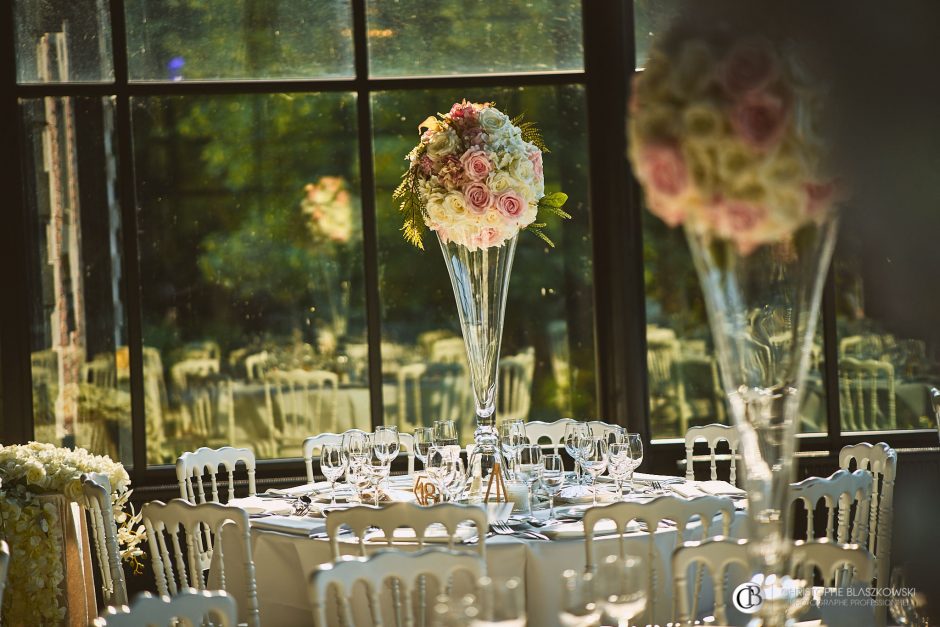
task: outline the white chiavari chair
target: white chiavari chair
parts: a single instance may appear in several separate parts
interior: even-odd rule
[[[92,546],[95,553],[101,583],[102,599],[106,605],[127,605],[128,599],[124,574],[117,537],[117,528],[113,514],[110,483],[106,476],[96,473],[82,476],[82,484],[85,508],[89,522],[89,534],[92,540]]]
[[[95,627],[194,627],[206,624],[207,619],[214,627],[234,627],[237,621],[237,608],[235,600],[224,591],[203,591],[187,588],[174,597],[155,596],[148,592],[144,592],[137,596],[131,606],[108,607],[101,616],[91,624]]]
[[[593,572],[596,568],[594,541],[595,528],[602,520],[612,520],[619,535],[618,552],[621,558],[627,554],[624,538],[628,524],[634,520],[650,531],[646,536],[647,590],[648,588],[646,620],[651,623],[657,614],[657,598],[665,598],[664,592],[666,583],[661,575],[663,567],[655,539],[655,532],[662,521],[669,521],[676,526],[678,540],[683,538],[686,530],[692,520],[696,517],[702,526],[702,538],[729,535],[734,515],[734,506],[731,500],[723,497],[709,496],[687,499],[667,495],[656,498],[646,503],[622,502],[589,508],[584,514],[583,523],[585,534],[586,570]],[[716,516],[721,516],[720,531],[714,532]]]
[[[241,508],[213,503],[193,504],[181,499],[175,499],[166,504],[156,500],[145,504],[142,509],[142,517],[147,533],[152,565],[159,594],[174,597],[184,588],[193,587],[199,590],[206,590],[206,574],[211,564],[218,564],[219,587],[225,589],[226,566],[222,538],[222,526],[228,524],[234,524],[244,557],[244,563],[231,566],[243,569],[247,585],[247,607],[242,609],[247,613],[247,622],[252,627],[259,627],[260,621],[254,563],[252,557],[248,514]],[[179,541],[182,532],[184,544]]]
[[[10,558],[10,550],[8,545],[4,540],[0,540],[0,605],[2,605],[3,597]]]
[[[533,421],[525,423],[526,434],[531,443],[546,446],[545,440],[548,440],[547,445],[552,447],[553,453],[558,454],[559,447],[564,448],[565,429],[568,424],[578,422],[570,418],[564,418],[552,422],[538,421]]]
[[[889,584],[893,514],[893,495],[897,469],[897,455],[894,449],[882,442],[877,444],[862,443],[845,447],[840,451],[839,464],[842,469],[852,470],[853,464],[856,468],[866,470],[872,475],[872,496],[869,508],[869,517],[867,549],[875,556],[877,588],[882,589]],[[880,595],[876,607],[876,621],[881,625],[885,624],[887,614],[886,599]]]
[[[695,479],[693,464],[693,455],[695,443],[701,440],[705,441],[709,450],[710,472],[710,480],[717,480],[717,446],[722,441],[726,441],[730,450],[730,483],[737,485],[736,466],[736,458],[740,440],[739,435],[735,427],[718,424],[711,424],[707,425],[690,427],[685,435],[686,467],[686,479],[690,481]]]
[[[623,427],[598,420],[594,421],[589,421],[588,424],[594,437],[606,437],[614,432],[622,431]]]
[[[870,552],[856,544],[843,544],[824,539],[812,541],[797,541],[794,545],[791,561],[791,574],[800,578],[807,582],[807,586],[811,586],[815,579],[814,574],[818,571],[821,577],[822,585],[826,587],[844,587],[853,582],[863,583],[868,587],[874,575],[874,558]]]
[[[790,503],[801,503],[806,512],[807,519],[806,532],[807,539],[811,541],[816,539],[815,524],[815,513],[820,502],[826,510],[826,528],[823,537],[841,543],[860,543],[864,545],[868,542],[869,506],[872,495],[872,476],[864,470],[849,471],[840,469],[827,478],[811,477],[790,486]]]
[[[419,548],[425,547],[431,526],[439,525],[446,530],[447,548],[457,550],[462,540],[458,528],[462,523],[473,523],[478,540],[475,545],[467,545],[467,550],[476,552],[485,559],[485,543],[482,539],[488,530],[487,515],[484,509],[476,506],[447,503],[425,506],[404,502],[397,502],[380,509],[367,506],[362,506],[331,512],[325,521],[334,560],[341,559],[340,532],[345,528],[349,529],[358,546],[360,556],[367,556],[367,534],[374,529],[381,530],[382,536],[378,541],[386,543],[380,548],[390,548],[398,543],[417,544]],[[395,538],[395,530],[400,528],[411,529],[414,533],[410,536]],[[440,540],[440,534],[435,539]]]
[[[305,438],[302,445],[302,454],[305,465],[308,484],[315,481],[313,466],[315,452],[322,448],[326,444],[341,446],[343,437],[346,433],[359,433],[367,435],[367,432],[359,429],[351,429],[341,433],[323,433]]]
[[[710,573],[714,592],[714,616],[716,624],[728,625],[726,606],[727,593],[735,587],[733,583],[728,585],[729,568],[735,565],[741,566],[741,573],[749,570],[746,540],[734,540],[720,536],[699,542],[687,542],[676,549],[672,556],[673,581],[675,601],[678,609],[676,613],[677,625],[692,624],[692,620],[697,618],[700,590],[698,586],[701,565]],[[688,573],[694,565],[696,589],[690,597],[688,586]]]
[[[390,585],[401,592],[393,595],[393,620],[388,621],[395,625],[428,624],[428,599],[439,597],[423,592],[431,579],[436,585],[436,589],[447,595],[455,575],[462,574],[475,582],[485,571],[485,561],[477,555],[438,549],[426,549],[418,552],[383,551],[369,558],[359,557],[347,557],[342,560],[322,566],[312,574],[310,585],[313,609],[313,623],[318,626],[330,624],[329,611],[332,590],[336,600],[341,624],[354,625],[353,607],[359,605],[353,595],[364,588],[372,625],[380,626],[385,624],[381,602],[382,592],[386,585]]]
[[[256,496],[256,483],[255,479],[256,463],[254,454],[250,449],[244,448],[224,447],[217,449],[202,447],[195,451],[183,453],[176,462],[176,473],[181,497],[193,503],[220,502],[217,475],[223,467],[227,474],[228,500],[235,498],[235,486],[234,473],[238,464],[243,463],[247,471],[248,483],[248,496]],[[211,490],[210,498],[206,495],[203,477],[209,475]]]

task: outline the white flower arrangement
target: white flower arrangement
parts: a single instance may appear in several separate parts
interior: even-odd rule
[[[838,198],[838,185],[828,169],[829,156],[820,131],[823,114],[823,88],[807,69],[799,50],[784,50],[765,38],[735,39],[725,35],[696,32],[693,36],[666,36],[652,51],[644,71],[635,76],[629,115],[630,157],[635,173],[644,190],[650,211],[672,226],[683,224],[697,232],[730,242],[745,256],[761,245],[785,240],[805,225],[822,222]]]
[[[70,500],[80,500],[83,494],[81,475],[91,473],[107,475],[112,488],[112,503],[123,559],[130,562],[136,573],[140,567],[139,558],[144,555],[139,546],[145,535],[139,514],[127,513],[128,506],[130,478],[122,465],[105,456],[93,455],[83,449],[70,450],[36,442],[23,445],[0,446],[0,534],[10,543],[11,559],[8,575],[8,585],[2,609],[3,623],[14,625],[60,622],[65,616],[65,608],[59,605],[59,588],[64,576],[61,560],[61,527],[56,507],[50,503],[41,504],[40,495],[61,493]]]
[[[551,245],[541,229],[546,225],[536,221],[540,210],[546,210],[566,219],[572,217],[561,209],[568,197],[562,192],[545,195],[542,157],[547,150],[538,131],[531,122],[523,122],[522,116],[512,119],[490,103],[472,103],[464,101],[453,105],[448,113],[429,117],[419,125],[420,142],[406,157],[410,165],[394,195],[401,202],[400,209],[405,215],[403,230],[406,240],[422,249],[422,230],[425,225],[446,242],[454,242],[473,251],[501,245],[527,228]]]

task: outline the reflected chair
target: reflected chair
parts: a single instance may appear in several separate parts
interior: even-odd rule
[[[271,357],[267,350],[261,352],[249,355],[245,357],[244,363],[246,371],[246,379],[249,381],[263,380],[265,375],[271,367]]]
[[[224,447],[217,449],[202,447],[195,451],[183,453],[176,462],[176,473],[181,497],[193,503],[220,502],[218,483],[216,476],[223,467],[228,475],[228,500],[235,498],[235,487],[234,472],[239,463],[243,463],[247,471],[248,485],[248,496],[256,496],[256,483],[255,478],[256,462],[254,454],[250,449],[244,448]],[[211,498],[206,497],[203,476],[209,475],[211,488]]]
[[[101,583],[102,597],[105,604],[121,606],[127,604],[128,599],[123,567],[117,537],[117,528],[113,513],[110,482],[105,475],[95,473],[82,476],[82,485],[84,500],[83,504],[89,520],[89,534],[91,538]]]
[[[247,613],[249,627],[260,627],[260,621],[254,563],[252,557],[250,531],[248,515],[243,509],[212,503],[193,504],[181,499],[175,499],[167,503],[156,501],[146,503],[142,509],[142,517],[147,533],[153,569],[158,592],[165,596],[175,596],[190,587],[205,591],[207,572],[211,565],[217,565],[220,588],[225,588],[225,574],[227,566],[223,549],[222,526],[229,524],[235,525],[236,534],[228,536],[238,538],[245,561],[233,566],[240,569],[245,573],[247,607],[242,609]]]
[[[678,420],[680,433],[687,429],[688,412],[683,409],[681,399],[683,384],[678,363],[680,359],[680,344],[672,329],[654,328],[647,330],[647,357],[648,385],[651,409],[657,411],[670,408],[674,410]]]
[[[867,549],[875,556],[876,569],[875,578],[879,588],[885,588],[889,583],[893,513],[893,496],[897,467],[897,453],[884,442],[873,445],[868,443],[846,446],[840,451],[839,464],[842,469],[852,470],[853,465],[858,469],[868,470],[872,477],[872,496],[869,508],[869,516]],[[886,623],[886,601],[883,595],[879,595],[876,610],[876,621],[881,625]]]
[[[840,379],[840,404],[844,429],[854,431],[892,430],[897,428],[894,368],[889,362],[874,360],[860,360],[849,358],[841,358],[839,375]]]
[[[296,369],[288,371],[270,371],[265,377],[265,400],[272,432],[282,448],[296,446],[311,433],[334,431],[338,405],[339,378],[336,373],[322,370],[310,371]],[[280,418],[279,424],[276,415]]]
[[[436,590],[448,596],[454,576],[461,574],[475,582],[485,571],[485,562],[480,556],[437,549],[426,549],[416,553],[397,551],[383,551],[369,558],[347,557],[331,564],[325,564],[312,574],[310,586],[313,609],[313,625],[331,625],[328,608],[332,599],[337,599],[340,622],[345,625],[359,624],[354,619],[353,608],[359,606],[355,593],[365,590],[367,608],[373,625],[385,624],[381,599],[385,586],[389,585],[399,594],[393,594],[392,616],[388,623],[397,625],[430,624],[428,599],[440,599],[431,591]]]
[[[224,591],[200,591],[187,587],[174,597],[155,596],[148,592],[143,592],[136,597],[131,607],[108,607],[101,616],[92,623],[93,627],[161,627],[194,626],[210,624],[216,627],[235,627],[237,620],[237,606],[235,600]]]
[[[710,480],[717,480],[717,447],[722,440],[728,444],[730,451],[730,473],[729,482],[737,486],[736,466],[737,452],[740,441],[738,432],[735,427],[719,424],[690,427],[685,435],[686,467],[686,479],[690,481],[695,479],[693,464],[693,454],[695,443],[703,439],[708,445],[710,466]]]
[[[535,362],[535,351],[531,347],[515,355],[504,357],[499,361],[499,394],[497,398],[497,415],[506,420],[518,419],[527,420],[531,405],[531,399]]]
[[[931,387],[930,391],[931,401],[931,405],[934,415],[938,432],[938,437],[940,437],[940,391],[935,387]]]

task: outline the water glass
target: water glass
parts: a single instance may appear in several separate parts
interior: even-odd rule
[[[646,607],[647,599],[647,583],[643,560],[636,556],[627,556],[609,555],[599,569],[597,578],[602,608],[607,615],[616,620],[618,627],[627,627],[630,621],[642,613]]]
[[[419,427],[414,430],[415,446],[415,455],[426,469],[428,452],[433,442],[433,429],[428,427]]]
[[[434,422],[434,445],[439,447],[450,446],[459,446],[456,424],[453,420],[442,420]]]
[[[475,619],[471,624],[475,627],[489,626],[514,627],[525,627],[526,621],[524,586],[518,577],[514,577],[504,580],[495,580],[490,577],[484,576],[477,581],[477,597],[474,604],[476,611]]]
[[[346,472],[348,461],[347,457],[341,445],[329,444],[324,444],[321,448],[321,454],[320,458],[321,472],[331,485],[331,505],[335,505],[335,485],[337,480]]]
[[[527,486],[527,502],[529,513],[532,511],[532,492],[533,482],[538,479],[539,469],[541,465],[542,452],[540,445],[530,444],[524,444],[519,447],[516,456],[516,476]]]
[[[597,477],[606,471],[608,463],[608,446],[606,437],[590,437],[587,444],[581,450],[582,457],[581,462],[585,472],[592,477],[593,506],[597,506]]]
[[[643,460],[644,452],[642,439],[638,433],[628,433],[625,441],[629,445],[630,451],[630,467],[629,474],[631,493],[636,491],[633,475],[634,470],[640,466]]]
[[[350,461],[365,462],[372,454],[372,447],[371,436],[364,432],[356,430],[344,433],[342,439],[342,446],[347,456]]]
[[[582,440],[590,435],[590,428],[587,424],[580,422],[567,423],[565,427],[564,439],[565,449],[568,454],[575,462],[575,470],[577,477],[577,484],[580,485],[582,476],[582,468],[580,464],[580,455],[583,444]]]
[[[371,485],[371,477],[370,466],[366,460],[349,458],[346,474],[347,482],[351,485],[355,492],[356,497],[359,502],[363,502],[363,497],[365,493]]]
[[[548,454],[542,456],[542,463],[539,470],[539,477],[541,485],[549,497],[549,522],[555,522],[554,498],[562,489],[564,485],[564,468],[563,461],[560,455],[556,454]]]
[[[400,442],[397,426],[377,426],[373,435],[373,447],[377,456],[384,462],[391,463],[398,456],[400,448]]]
[[[617,500],[622,500],[623,483],[630,475],[633,469],[633,464],[630,444],[626,442],[617,442],[609,445],[608,462],[608,474],[615,480]]]
[[[601,612],[597,602],[594,577],[593,573],[567,569],[562,574],[562,588],[560,622],[563,627],[592,627],[599,624],[601,617]]]
[[[499,427],[499,436],[501,446],[505,459],[513,463],[516,452],[521,445],[528,442],[525,427],[525,423],[520,419],[510,419],[501,423]]]
[[[465,467],[463,462],[459,457],[447,461],[443,475],[444,475],[442,483],[445,499],[450,502],[455,502],[459,500],[465,490],[467,478]]]
[[[380,490],[380,486],[388,477],[390,473],[390,464],[376,457],[372,457],[366,466],[366,470],[370,473],[370,482],[374,495],[374,506],[379,507]]]

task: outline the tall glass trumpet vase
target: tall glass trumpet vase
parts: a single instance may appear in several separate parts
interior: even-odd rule
[[[741,440],[740,451],[742,458],[748,502],[748,544],[752,570],[764,583],[763,600],[757,624],[783,625],[786,617],[785,579],[791,552],[791,518],[788,505],[789,484],[793,481],[795,438],[799,423],[799,410],[818,317],[822,288],[835,241],[836,219],[831,214],[820,222],[808,223],[783,241],[762,245],[744,254],[729,241],[715,239],[688,226],[686,232],[704,294],[724,387]]]
[[[471,482],[469,498],[479,499],[485,490],[488,478],[496,464],[506,473],[506,463],[501,451],[499,437],[496,427],[496,408],[498,367],[508,287],[518,234],[501,245],[471,250],[465,246],[438,237],[454,292],[465,346],[467,353],[470,379],[475,403],[476,425],[473,450],[468,461],[468,473]]]

